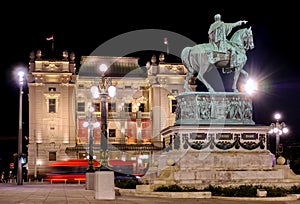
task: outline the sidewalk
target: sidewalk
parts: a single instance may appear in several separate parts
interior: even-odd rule
[[[150,197],[129,195],[122,195],[117,195],[115,200],[96,200],[94,190],[85,190],[85,184],[66,184],[62,183],[58,184],[40,183],[35,183],[25,183],[22,185],[7,183],[0,183],[0,204],[8,204],[12,203],[17,204],[83,204],[87,203],[90,204],[129,204],[136,204],[140,203],[145,204],[152,204],[156,203],[165,204],[241,204],[239,203],[248,204],[260,204],[271,203],[282,204],[286,203],[293,204],[300,204],[300,200],[283,200],[279,201],[274,198],[274,200],[270,202],[270,200],[243,200],[231,198],[191,198],[187,199]]]

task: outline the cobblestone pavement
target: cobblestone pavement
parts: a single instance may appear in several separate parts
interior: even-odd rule
[[[268,204],[272,203],[279,204],[300,204],[300,200],[283,200],[279,201],[275,198],[272,200],[248,200],[244,198],[224,198],[220,197],[206,198],[190,198],[186,199],[151,197],[146,197],[126,195],[117,195],[114,200],[103,200],[95,199],[95,190],[85,190],[85,184],[59,184],[37,183],[24,183],[20,185],[8,183],[0,183],[0,204],[8,204],[12,203],[17,204],[78,204],[86,203],[93,204],[99,203],[100,204],[152,204],[156,203],[161,204],[242,204]]]

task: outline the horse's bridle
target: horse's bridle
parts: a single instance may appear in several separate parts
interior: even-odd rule
[[[252,49],[252,46],[251,46],[253,43],[253,37],[252,32],[251,32],[247,29],[245,33],[245,36],[243,38],[244,45],[244,49],[247,50]]]

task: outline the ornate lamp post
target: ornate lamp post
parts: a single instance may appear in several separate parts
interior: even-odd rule
[[[18,71],[19,83],[19,120],[19,124],[18,141],[18,161],[17,178],[17,184],[19,185],[23,185],[22,170],[22,102],[23,88],[25,72],[21,70],[22,71]]]
[[[98,86],[92,86],[91,89],[92,94],[94,98],[100,98],[101,100],[101,147],[102,153],[101,151],[100,158],[101,166],[100,170],[103,170],[107,168],[108,161],[107,160],[108,157],[107,152],[107,96],[114,97],[116,93],[116,89],[112,84],[111,78],[104,75],[108,68],[105,64],[101,64],[99,68],[99,70],[101,74],[101,78]]]
[[[109,171],[108,164],[107,140],[107,96],[114,97],[116,94],[116,88],[112,85],[112,81],[110,77],[105,77],[105,73],[108,68],[104,63],[99,66],[99,70],[101,74],[101,78],[98,86],[92,86],[91,91],[94,98],[101,98],[101,142],[100,163],[101,167],[99,172],[96,172],[95,195],[95,199],[115,199],[114,184],[114,173]]]
[[[285,123],[283,122],[280,123],[281,115],[282,114],[276,113],[274,116],[276,123],[271,123],[270,128],[271,128],[269,132],[271,134],[275,134],[276,138],[276,155],[280,156],[281,151],[279,150],[280,136],[288,133],[288,129]]]
[[[87,128],[88,127],[89,148],[88,163],[88,167],[86,171],[86,189],[89,190],[93,190],[94,188],[94,178],[95,180],[94,173],[95,172],[94,165],[94,153],[93,149],[94,143],[94,129],[99,127],[100,125],[96,118],[94,117],[93,116],[93,112],[95,111],[94,107],[90,106],[88,110],[88,115],[86,120],[83,124],[83,127]]]
[[[93,117],[93,112],[95,111],[94,107],[92,107],[90,106],[88,111],[89,111],[87,119],[83,124],[83,127],[87,128],[88,127],[89,127],[88,132],[89,130],[89,153],[88,158],[89,162],[88,163],[88,167],[87,172],[93,172],[95,171],[94,166],[94,155],[93,151],[94,137],[94,129],[100,127],[100,125],[98,121]]]

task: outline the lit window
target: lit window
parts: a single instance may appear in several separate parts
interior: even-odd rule
[[[94,112],[100,112],[100,103],[93,103],[92,105],[94,108]]]
[[[56,161],[56,152],[49,152],[49,161]]]
[[[125,102],[124,107],[125,112],[132,112],[132,103],[126,103]]]
[[[108,103],[108,112],[116,112],[116,103]]]
[[[109,129],[109,137],[116,137],[116,130],[114,129]]]

